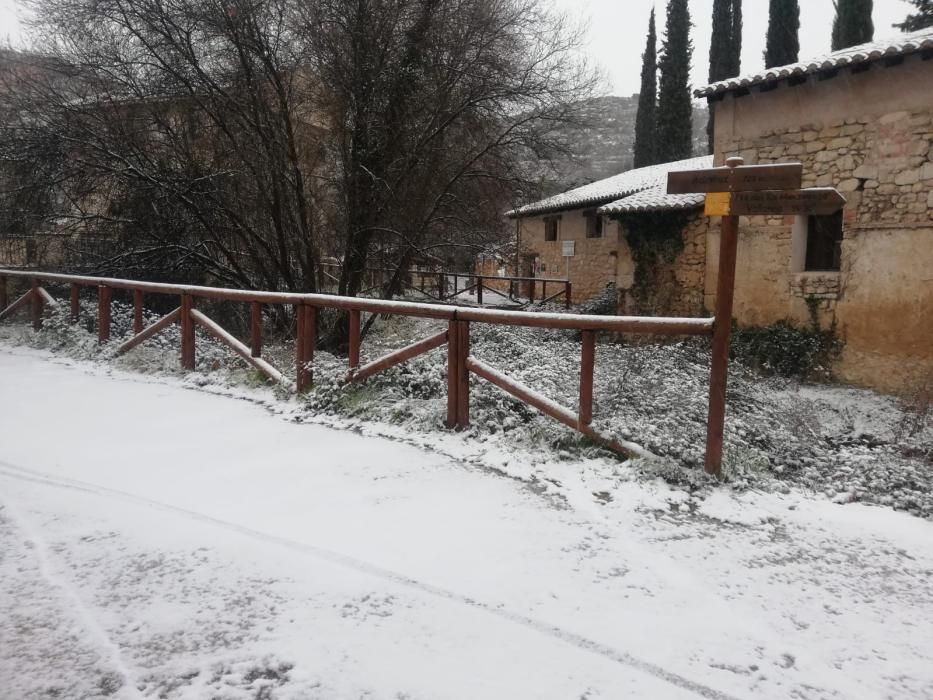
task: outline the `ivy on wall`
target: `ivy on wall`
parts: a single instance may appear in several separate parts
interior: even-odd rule
[[[683,231],[690,218],[689,211],[662,211],[619,215],[616,219],[623,228],[635,266],[633,287],[628,291],[641,312],[649,313],[665,313],[676,284],[669,266],[684,249]]]

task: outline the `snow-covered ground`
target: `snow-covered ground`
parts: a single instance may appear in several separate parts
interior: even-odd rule
[[[605,493],[580,460],[556,460],[549,467],[553,489],[538,481],[507,477],[481,460],[456,458],[458,441],[444,454],[407,443],[308,422],[304,405],[270,412],[263,406],[195,389],[199,377],[147,376],[25,348],[0,344],[0,698],[168,698],[173,699],[400,698],[933,698],[933,522],[884,508],[835,503],[788,488],[786,493],[681,490],[622,467],[604,477]]]

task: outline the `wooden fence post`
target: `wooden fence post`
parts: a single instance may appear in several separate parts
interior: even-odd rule
[[[144,293],[140,290],[133,290],[134,309],[133,332],[135,336],[142,332],[144,328],[143,310],[144,308]]]
[[[0,310],[4,310],[8,305],[8,293],[7,280],[5,276],[0,276]]]
[[[71,284],[70,289],[70,318],[73,323],[78,323],[80,312],[80,286],[77,284]]]
[[[470,371],[466,364],[469,356],[470,338],[470,323],[466,321],[458,321],[459,326],[458,331],[458,379],[457,398],[458,408],[457,427],[461,430],[468,428],[470,424],[469,410],[470,390],[469,382],[470,378]]]
[[[476,283],[477,284],[476,291],[476,297],[478,305],[482,306],[483,302],[483,276],[476,276]]]
[[[582,336],[581,372],[580,377],[578,420],[581,428],[590,425],[592,421],[593,381],[595,359],[595,332],[590,330],[583,330]]]
[[[717,289],[713,332],[705,469],[707,473],[719,476],[721,472],[726,401],[727,373],[728,367],[737,252],[739,217],[731,215],[722,217]],[[726,164],[731,168],[742,164],[742,158],[728,158]]]
[[[349,315],[349,348],[348,359],[350,371],[359,367],[360,359],[360,337],[361,315],[360,310],[352,309]]]
[[[296,388],[299,393],[304,391],[312,385],[313,377],[313,371],[307,367],[313,360],[316,342],[316,332],[317,308],[306,304],[300,304],[296,306],[297,324],[296,347],[296,361],[297,367]]]
[[[448,374],[447,420],[446,424],[449,429],[457,428],[459,405],[458,394],[460,369],[459,362],[459,322],[452,320],[448,322]]]
[[[39,331],[42,325],[43,299],[39,292],[39,280],[36,278],[31,278],[31,316],[34,330]]]
[[[195,331],[194,320],[191,314],[193,307],[193,297],[189,294],[181,294],[181,312],[180,316],[181,332],[181,364],[184,369],[192,371],[195,367],[196,356],[195,343]]]
[[[261,357],[263,341],[262,314],[262,304],[259,302],[252,302],[250,314],[250,344],[252,357]]]
[[[569,309],[571,307],[572,289],[572,285],[570,281],[566,281],[565,284],[565,308]]]
[[[533,303],[535,299],[535,279],[531,277],[529,284],[530,293],[529,294],[529,302]]]
[[[104,285],[98,285],[98,338],[100,343],[104,343],[108,341],[110,337],[111,323],[111,289]]]

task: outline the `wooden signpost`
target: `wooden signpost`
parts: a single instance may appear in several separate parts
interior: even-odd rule
[[[826,215],[834,213],[843,207],[846,200],[838,191],[832,188],[811,188],[810,189],[774,190],[716,193],[707,197],[705,212],[707,216],[750,215],[785,215],[808,214]]]
[[[699,170],[669,172],[668,177],[668,194],[677,194],[797,189],[802,185],[802,165],[798,163],[783,164],[744,166],[730,166]]]
[[[846,200],[834,188],[816,188],[802,189],[802,165],[798,163],[744,166],[743,158],[727,158],[726,167],[668,173],[668,194],[707,193],[705,212],[706,216],[722,216],[718,277],[712,348],[710,389],[705,468],[707,472],[718,476],[721,472],[728,364],[735,279],[739,215],[795,215],[832,214],[843,207]]]

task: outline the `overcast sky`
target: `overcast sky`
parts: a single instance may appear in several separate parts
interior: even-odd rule
[[[613,94],[628,95],[639,91],[641,56],[645,46],[648,17],[652,6],[658,7],[658,31],[663,33],[665,0],[542,0],[553,2],[562,10],[588,24],[587,41],[584,50],[594,63],[601,67],[608,81],[607,89]],[[833,6],[832,0],[801,0],[801,59],[813,57],[829,51]],[[763,53],[767,23],[768,0],[743,0],[744,23],[742,73],[754,72],[763,67]],[[696,87],[705,84],[708,72],[708,57],[713,0],[689,0],[694,30],[693,83]],[[874,0],[875,37],[880,39],[897,33],[890,25],[905,18],[912,7],[904,0]],[[0,0],[0,38],[11,37],[15,43],[19,35],[14,0]]]
[[[639,91],[641,56],[645,48],[648,19],[652,5],[657,8],[658,33],[663,33],[667,0],[553,0],[558,7],[575,17],[588,22],[587,54],[601,66],[609,82],[611,94],[628,95]],[[800,60],[818,56],[830,50],[831,27],[834,12],[832,0],[801,0]],[[743,0],[743,38],[742,73],[754,72],[763,67],[763,54],[767,24],[769,0]],[[713,0],[690,0],[689,5],[694,26],[692,33],[694,47],[692,76],[694,86],[704,85],[708,76],[708,60]],[[899,33],[890,25],[903,20],[912,8],[905,0],[874,0],[875,39],[879,39]]]

